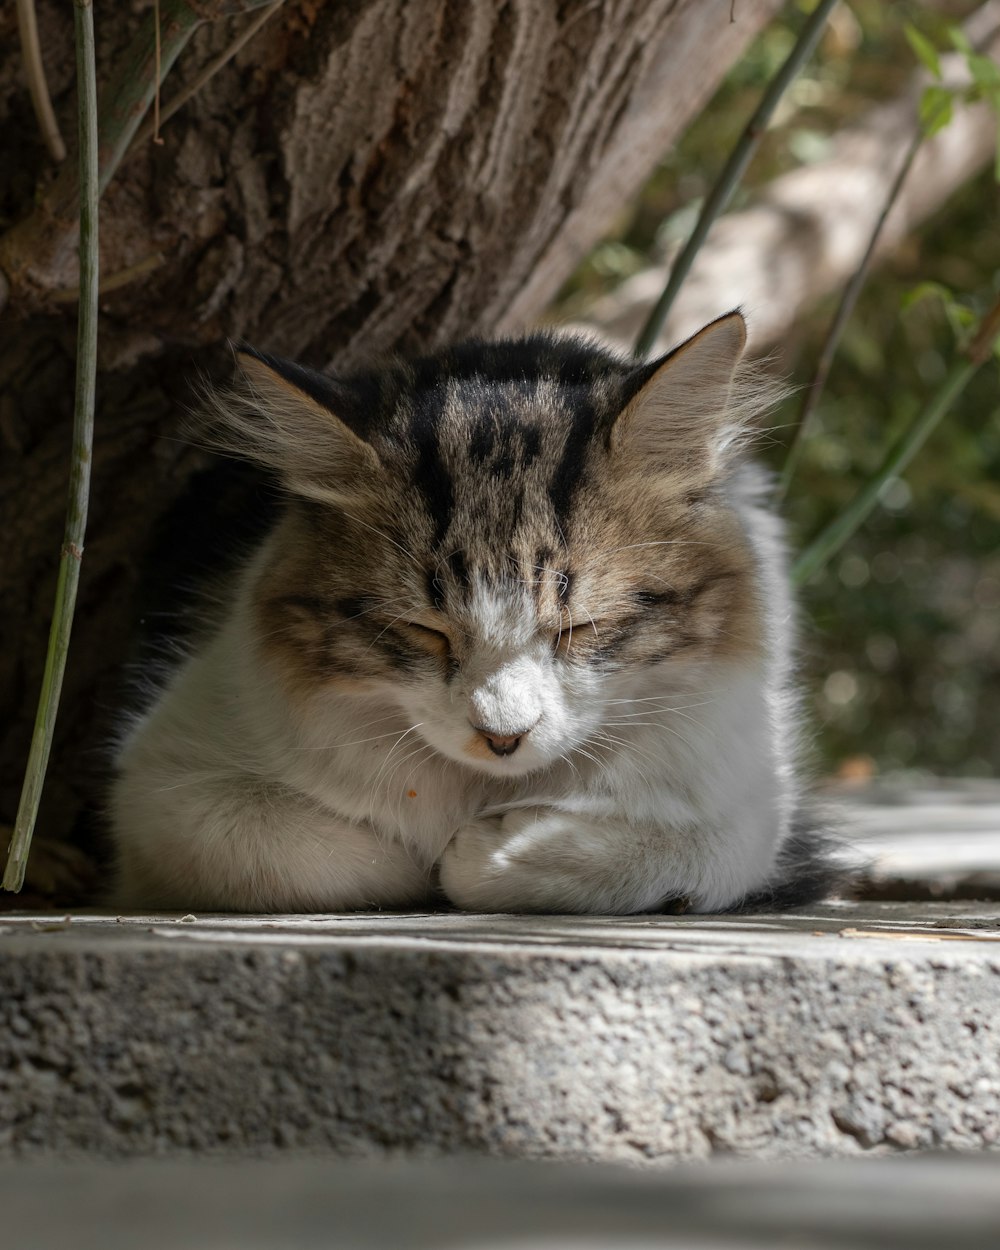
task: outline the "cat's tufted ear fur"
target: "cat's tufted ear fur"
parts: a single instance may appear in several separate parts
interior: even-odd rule
[[[334,379],[287,361],[241,346],[236,351],[237,374],[232,387],[207,395],[217,446],[275,471],[286,486],[296,494],[332,504],[356,494],[359,488],[380,475],[380,462],[373,448],[350,428],[337,410],[349,411],[350,401]]]
[[[617,419],[611,435],[611,447],[630,471],[650,476],[681,475],[685,485],[712,477],[726,460],[726,451],[739,444],[748,419],[767,403],[749,396],[736,373],[746,342],[746,326],[742,315],[736,310],[710,323],[661,361]]]

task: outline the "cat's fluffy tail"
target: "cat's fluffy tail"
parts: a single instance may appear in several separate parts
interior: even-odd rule
[[[746,897],[730,910],[739,913],[773,911],[781,911],[820,901],[835,893],[846,885],[853,871],[845,845],[836,832],[834,822],[820,810],[801,808],[793,819],[792,831],[780,850],[772,881],[763,888]]]

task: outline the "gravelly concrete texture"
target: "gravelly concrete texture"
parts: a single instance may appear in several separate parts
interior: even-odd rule
[[[293,1149],[357,1156],[467,1152],[508,1157],[654,1164],[733,1151],[765,1158],[877,1153],[917,1147],[982,1149],[1000,1141],[1000,904],[883,904],[825,906],[800,915],[745,918],[652,917],[593,919],[443,914],[254,918],[5,917],[0,928],[0,1143],[7,1156],[165,1154],[195,1150],[246,1155]]]
[[[658,1164],[731,1152],[765,1159],[886,1153],[916,1148],[981,1149],[1000,1142],[1000,785],[977,781],[898,790],[882,786],[840,798],[855,849],[869,860],[862,884],[876,899],[979,892],[994,901],[836,904],[784,916],[591,918],[392,914],[308,917],[150,917],[10,915],[0,917],[0,1157],[30,1159],[58,1156],[259,1155],[298,1150],[361,1158],[466,1153],[514,1158]]]
[[[778,1250],[993,1250],[1000,1242],[1000,1159],[992,1157],[833,1160],[817,1164],[718,1164],[651,1175],[610,1168],[566,1168],[450,1160],[446,1163],[367,1164],[288,1160],[229,1164],[146,1161],[116,1165],[0,1164],[0,1192],[5,1243],[20,1250],[302,1250]]]

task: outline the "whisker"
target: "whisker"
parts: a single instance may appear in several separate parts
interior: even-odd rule
[[[662,700],[669,698],[694,697],[699,697],[704,694],[708,694],[715,693],[716,689],[697,692],[687,692],[675,694],[662,694],[658,695],[608,700],[606,704],[608,706],[619,704],[630,704]],[[716,701],[714,700],[707,700],[710,702]]]
[[[639,755],[651,763],[657,765],[662,762],[642,748],[638,747],[635,743],[625,739],[600,731],[594,736],[596,740],[624,748],[631,755]]]
[[[375,534],[393,546],[415,565],[422,570],[422,563],[414,554],[376,527],[365,522],[345,511],[344,514],[350,521]]]
[[[612,549],[604,549],[604,554],[611,555],[617,554],[623,551],[652,547],[683,545],[697,545],[712,546],[711,542],[696,540],[659,540],[625,545]]]
[[[369,789],[369,815],[370,823],[375,824],[375,807],[379,786],[392,760],[394,754],[408,735],[422,727],[423,721],[411,726],[402,732],[387,753],[379,768],[372,779]]]
[[[663,707],[644,710],[626,714],[620,714],[612,718],[605,719],[601,723],[607,725],[616,724],[620,725],[631,724],[638,726],[656,723],[649,718],[666,714],[679,716],[695,724],[703,723],[686,714],[686,708]],[[706,705],[704,704],[688,705],[694,709]]]
[[[347,742],[337,741],[323,746],[301,746],[293,749],[297,751],[307,751],[312,752],[337,750],[381,740],[385,738],[394,736],[398,731],[394,729],[385,733]]]
[[[370,651],[383,636],[399,621],[405,618],[408,615],[406,611],[400,613],[389,622],[385,626],[371,641],[365,649],[366,652]]]

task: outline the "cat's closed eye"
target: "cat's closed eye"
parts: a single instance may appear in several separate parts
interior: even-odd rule
[[[119,903],[139,909],[315,911],[437,905],[441,893],[457,906],[489,912],[653,913],[686,896],[698,910],[811,902],[823,892],[823,844],[800,800],[793,750],[796,729],[790,615],[779,520],[765,512],[766,481],[743,456],[745,438],[768,390],[738,372],[746,326],[734,311],[661,359],[637,363],[561,335],[461,344],[429,356],[334,378],[255,352],[242,352],[237,384],[210,397],[222,449],[258,462],[292,498],[254,551],[234,547],[232,571],[210,586],[214,609],[201,637],[123,740],[110,805],[118,853]],[[216,538],[219,507],[204,522]]]
[[[445,632],[416,621],[407,621],[403,625],[413,638],[421,645],[444,658],[448,658],[451,653],[451,641]]]
[[[585,641],[592,641],[599,638],[602,627],[612,628],[614,623],[585,617],[581,620],[573,620],[568,614],[559,626],[551,634],[552,647],[557,656],[565,656],[569,654],[574,643],[578,645]]]

